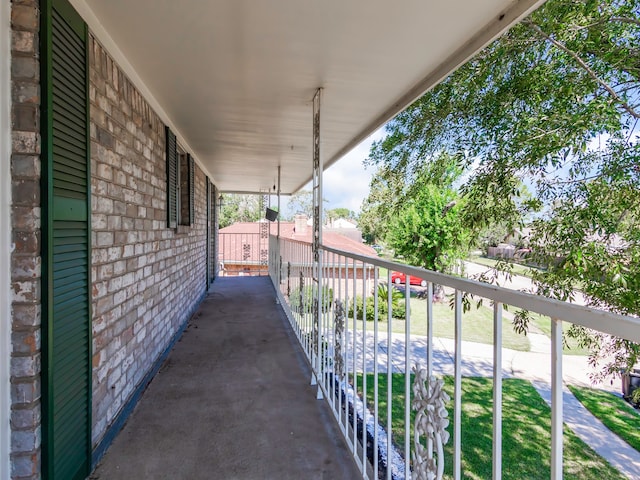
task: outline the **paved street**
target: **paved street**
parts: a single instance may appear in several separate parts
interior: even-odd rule
[[[510,279],[507,279],[505,275],[501,274],[498,278],[499,284],[502,287],[533,293],[533,284],[530,278],[520,275],[512,275]],[[466,276],[472,279],[485,272],[492,270],[492,268],[487,266],[468,261],[464,261]],[[573,304],[574,303],[578,305],[585,305],[586,303],[585,297],[579,292],[575,291]]]

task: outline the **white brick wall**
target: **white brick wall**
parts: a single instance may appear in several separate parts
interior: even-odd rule
[[[92,208],[93,342],[93,443],[98,443],[129,397],[206,291],[206,177],[196,166],[196,187],[195,224],[191,227],[181,227],[177,231],[166,228],[166,187],[164,125],[99,44],[92,39],[90,43],[91,65]]]

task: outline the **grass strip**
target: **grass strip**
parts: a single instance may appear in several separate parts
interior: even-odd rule
[[[569,386],[570,390],[579,401],[597,418],[608,428],[636,450],[640,452],[640,414],[627,402],[623,399],[609,392],[586,387],[573,386]]]
[[[529,381],[517,379],[503,379],[503,479],[550,479],[551,447],[551,410]],[[464,378],[462,382],[462,475],[464,479],[484,480],[492,477],[492,380],[484,378]],[[569,430],[564,428],[564,478],[579,480],[623,479],[623,476]],[[404,374],[393,374],[392,379],[392,433],[396,445],[404,445]],[[387,375],[381,373],[378,377],[379,385],[379,410],[382,424],[386,426]],[[453,478],[453,436],[445,447],[445,478]],[[373,412],[374,374],[367,374],[367,402]],[[453,398],[453,377],[445,377],[445,391]],[[453,416],[453,400],[448,404],[449,418]],[[358,375],[358,384],[362,385],[362,376]],[[448,428],[451,435],[454,427],[451,423]],[[412,423],[416,413],[411,412]],[[412,439],[414,429],[410,426]]]

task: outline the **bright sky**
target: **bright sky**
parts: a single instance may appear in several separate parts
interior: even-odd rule
[[[323,197],[328,201],[325,205],[325,209],[345,208],[359,213],[363,200],[368,196],[370,180],[375,170],[374,166],[365,169],[363,162],[368,156],[371,144],[375,141],[384,138],[384,129],[379,129],[350,152],[325,171],[323,178]],[[286,214],[288,197],[281,197],[282,209]],[[304,189],[311,190],[311,183],[305,185]]]

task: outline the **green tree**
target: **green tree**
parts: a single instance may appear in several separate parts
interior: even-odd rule
[[[640,145],[638,134],[640,99],[640,0],[550,0],[528,18],[507,32],[389,123],[386,138],[373,145],[369,162],[389,169],[411,182],[415,172],[437,162],[443,152],[448,152],[468,174],[460,189],[465,201],[461,213],[465,223],[476,232],[489,225],[506,224],[509,229],[518,227],[525,209],[545,207],[533,224],[532,242],[535,260],[548,268],[543,272],[534,272],[539,293],[565,299],[580,285],[590,304],[623,313],[640,314],[637,292],[640,284],[640,168]],[[593,362],[615,350],[616,361],[604,361],[604,372],[614,372],[623,364],[638,361],[637,346],[575,329],[571,332],[593,347]],[[532,189],[532,197],[521,202],[522,178]],[[432,169],[432,181],[437,182],[437,169]]]
[[[391,219],[391,214],[396,207],[396,203],[402,197],[402,187],[404,183],[401,177],[392,169],[384,165],[380,165],[376,173],[372,178],[370,184],[369,193],[367,197],[363,202],[361,208],[361,212],[358,218],[358,225],[363,234],[363,238],[366,242],[371,244],[378,243],[385,243],[385,238],[387,234],[387,225]]]
[[[423,168],[414,170],[408,179],[403,172],[382,164],[372,178],[370,192],[363,204],[359,224],[367,241],[383,241],[409,263],[437,271],[447,271],[468,252],[470,236],[468,230],[462,223],[460,214],[464,201],[455,191],[453,187],[459,180],[462,172],[453,156],[443,153],[432,164],[424,164]]]
[[[313,191],[304,189],[298,191],[290,196],[287,207],[291,218],[297,214],[303,214],[310,218],[313,216]],[[329,201],[323,198],[323,204]]]
[[[313,195],[311,191],[302,189],[296,192],[290,196],[288,203],[288,209],[292,215],[300,214],[304,214],[308,217],[312,217],[313,211]]]
[[[342,218],[347,219],[355,219],[356,217],[355,212],[343,207],[340,207],[332,209],[326,211],[326,218],[329,220],[334,220]]]
[[[220,229],[238,222],[254,222],[262,218],[263,213],[260,209],[260,198],[258,195],[244,194],[223,194],[221,198],[221,203],[219,222]]]
[[[454,265],[467,254],[469,237],[467,229],[463,226],[460,211],[462,207],[462,201],[453,190],[430,184],[422,186],[413,197],[402,203],[388,227],[387,243],[394,250],[396,255],[401,256],[410,264],[441,272],[451,271]]]

